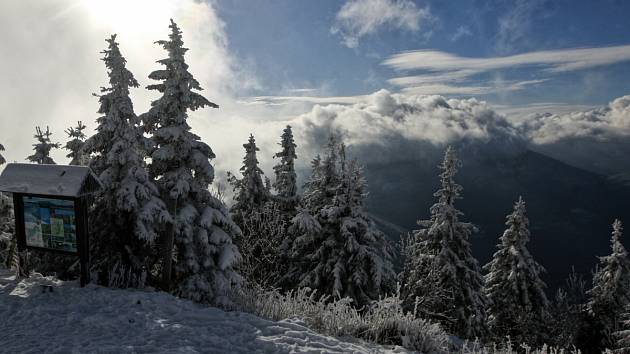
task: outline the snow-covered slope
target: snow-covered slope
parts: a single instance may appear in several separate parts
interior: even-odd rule
[[[225,312],[216,308],[206,307],[159,292],[111,289],[91,285],[80,289],[75,282],[64,282],[35,275],[29,279],[18,282],[0,269],[0,353],[38,353],[45,352],[68,353],[313,353],[401,353],[406,351],[400,347],[386,348],[351,339],[339,339],[319,334],[305,327],[299,319],[274,322],[241,312]],[[52,286],[53,292],[48,291],[44,285]]]

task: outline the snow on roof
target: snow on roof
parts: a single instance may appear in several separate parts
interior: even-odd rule
[[[101,184],[90,168],[83,166],[32,164],[11,163],[6,166],[0,177],[0,191],[6,192],[30,194],[37,194],[53,196],[77,197],[95,192],[101,188]]]

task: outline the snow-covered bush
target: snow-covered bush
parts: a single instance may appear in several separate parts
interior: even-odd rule
[[[413,313],[403,312],[402,307],[402,301],[398,294],[382,298],[372,302],[370,306],[362,311],[352,306],[352,299],[346,298],[331,301],[329,296],[321,296],[308,288],[301,288],[283,294],[276,290],[266,290],[258,286],[250,286],[242,289],[238,296],[241,310],[276,321],[293,317],[299,317],[310,327],[325,334],[335,336],[350,336],[363,339],[381,344],[390,344],[399,345],[411,350],[428,353],[447,353],[450,343],[447,334],[437,325],[418,318]]]
[[[569,349],[556,348],[551,346],[545,345],[539,348],[533,348],[525,344],[519,345],[515,345],[507,338],[502,344],[494,344],[491,346],[484,346],[477,341],[471,342],[465,342],[459,353],[464,354],[523,354],[521,353],[530,354],[581,354],[580,350],[575,348]]]
[[[281,251],[282,244],[289,236],[287,232],[287,222],[282,211],[277,203],[269,201],[259,209],[252,210],[242,221],[242,233],[233,240],[243,256],[239,268],[240,272],[246,280],[265,286],[273,287],[278,286],[281,278],[286,271],[286,263],[283,258]]]

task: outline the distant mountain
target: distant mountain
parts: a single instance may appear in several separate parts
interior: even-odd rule
[[[601,175],[577,168],[530,150],[494,151],[496,146],[463,145],[459,147],[463,165],[456,181],[464,187],[463,198],[456,203],[465,214],[463,220],[471,222],[478,226],[479,232],[472,237],[473,252],[482,264],[488,262],[504,229],[505,217],[512,209],[513,203],[521,194],[525,199],[531,224],[531,235],[530,250],[534,256],[547,270],[546,280],[551,289],[562,283],[572,267],[588,276],[591,268],[597,263],[597,256],[608,255],[611,224],[616,217],[630,224],[630,187]],[[377,217],[377,223],[393,238],[398,239],[401,231],[418,228],[415,221],[429,217],[429,208],[435,201],[433,194],[438,187],[438,165],[441,160],[443,150],[426,145],[416,158],[391,162],[381,161],[369,163],[366,167],[366,175],[369,185],[368,209]]]
[[[624,136],[615,136],[607,137],[604,142],[596,136],[588,136],[584,137],[574,137],[561,139],[556,142],[538,145],[532,145],[532,149],[547,156],[560,160],[574,166],[605,175],[614,175],[622,173],[626,173],[630,171],[630,159],[627,158],[630,151],[630,140]]]

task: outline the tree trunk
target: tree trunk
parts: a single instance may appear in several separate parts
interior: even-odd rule
[[[167,208],[173,220],[173,222],[167,224],[162,237],[162,290],[169,292],[171,289],[172,267],[172,258],[174,242],[175,225],[175,221],[177,209],[177,199],[167,197]]]

